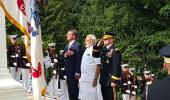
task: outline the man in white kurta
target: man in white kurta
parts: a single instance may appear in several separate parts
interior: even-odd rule
[[[79,81],[80,86],[79,93],[79,99],[84,100],[103,100],[102,97],[100,89],[100,85],[98,80],[99,78],[98,79],[99,74],[99,70],[100,58],[94,58],[92,55],[93,46],[92,46],[94,43],[96,39],[94,35],[88,35],[86,38],[85,43],[87,48],[84,53],[82,58],[81,67],[81,77]]]

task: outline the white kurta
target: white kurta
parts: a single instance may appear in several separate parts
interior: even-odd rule
[[[79,81],[80,85],[79,95],[79,99],[84,100],[103,100],[102,97],[100,86],[99,81],[96,87],[93,87],[92,84],[93,81],[95,76],[96,69],[96,65],[99,64],[100,64],[100,58],[94,58],[92,55],[92,53],[93,47],[90,47],[86,49],[83,55],[81,65],[81,77]]]

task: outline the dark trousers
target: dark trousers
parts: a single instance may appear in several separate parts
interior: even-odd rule
[[[68,90],[68,92],[70,100],[78,100],[79,89],[78,86],[78,79],[77,81],[74,77],[72,78],[67,78]]]
[[[112,87],[101,86],[101,90],[103,98],[103,100],[114,100],[113,91]]]

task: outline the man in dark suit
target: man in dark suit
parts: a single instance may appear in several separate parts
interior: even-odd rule
[[[67,34],[67,38],[68,44],[65,46],[63,54],[64,58],[64,65],[66,69],[67,82],[68,86],[68,91],[70,100],[78,100],[78,96],[79,90],[78,85],[78,81],[80,77],[80,67],[82,55],[83,53],[82,54],[82,49],[79,43],[76,42],[77,35],[77,31],[74,29],[70,30],[69,30]]]
[[[93,56],[96,57],[101,57],[101,61],[100,76],[100,81],[99,81],[101,85],[101,89],[103,98],[103,100],[112,100],[116,99],[116,95],[115,90],[116,87],[120,81],[121,73],[121,55],[119,51],[115,46],[114,42],[115,38],[115,33],[111,32],[105,32],[103,37],[99,42],[94,45],[93,50]],[[114,90],[115,92],[113,92]]]
[[[164,57],[164,67],[168,72],[168,77],[164,79],[153,82],[153,84],[149,86],[149,88],[147,92],[148,92],[148,95],[145,96],[147,96],[146,100],[170,100],[170,45],[167,46],[162,48],[159,53],[160,53],[160,55]]]

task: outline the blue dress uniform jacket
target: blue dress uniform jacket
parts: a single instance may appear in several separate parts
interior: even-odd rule
[[[30,62],[28,60],[26,54],[25,44],[21,44],[20,47],[21,51],[20,55],[21,61],[21,67],[25,69],[29,69],[30,67],[25,65]]]
[[[57,66],[59,75],[59,79],[65,80],[64,76],[66,75],[64,64],[64,60],[61,54],[59,54],[58,57],[58,61]]]
[[[154,83],[150,85],[148,91],[148,96],[147,100],[170,100],[170,74],[167,78],[153,82]]]
[[[80,74],[80,70],[81,60],[83,52],[83,51],[80,45],[75,41],[74,42],[70,47],[69,49],[68,45],[68,43],[64,49],[63,55],[64,54],[69,50],[73,52],[73,55],[67,56],[69,57],[64,57],[64,64],[66,71],[67,81],[68,87],[68,91],[70,100],[78,100],[78,96],[79,90],[78,85],[78,81],[79,80],[75,79],[75,74],[78,73]]]
[[[7,48],[7,52],[8,66],[11,67],[21,67],[21,64],[20,61],[21,63],[20,59],[21,61],[20,56],[21,52],[20,54],[21,50],[20,52],[20,47],[18,44],[17,46],[10,44],[12,45],[8,45]],[[17,66],[14,66],[13,63],[17,63]]]

